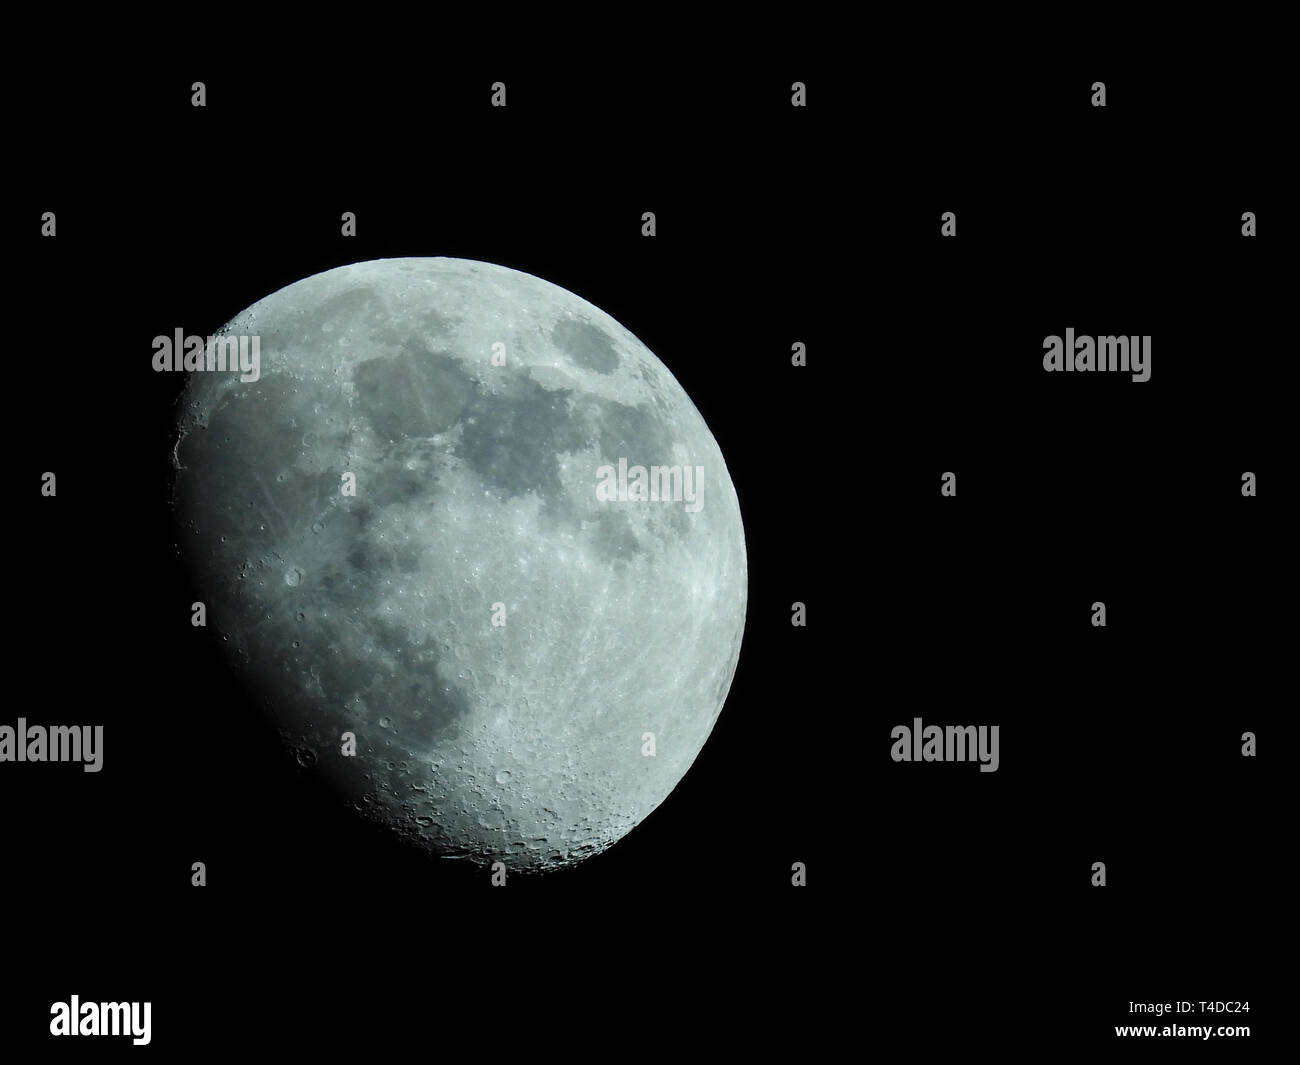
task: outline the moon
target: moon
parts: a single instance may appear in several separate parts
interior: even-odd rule
[[[212,630],[253,700],[266,711],[299,764],[321,775],[355,811],[439,856],[533,873],[573,865],[612,846],[663,802],[694,762],[719,717],[736,670],[747,607],[747,559],[739,502],[719,446],[685,391],[644,343],[598,307],[545,280],[494,264],[451,258],[400,258],[355,263],[302,279],[248,307],[216,335],[255,338],[257,377],[212,365],[190,374],[178,405],[171,488],[179,549]]]

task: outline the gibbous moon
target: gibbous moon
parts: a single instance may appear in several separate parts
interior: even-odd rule
[[[544,280],[497,265],[445,257],[360,262],[308,277],[257,302],[223,328],[223,337],[258,337],[260,372],[255,381],[215,366],[191,373],[179,407],[173,487],[179,546],[214,630],[254,700],[269,714],[300,764],[322,774],[355,809],[440,855],[537,871],[576,863],[614,844],[664,800],[689,769],[719,716],[736,668],[746,611],[747,560],[739,505],[723,456],[699,412],[665,366],[627,329],[585,300]]]

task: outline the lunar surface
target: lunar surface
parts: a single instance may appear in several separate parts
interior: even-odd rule
[[[534,872],[576,863],[614,844],[664,800],[691,766],[721,712],[737,664],[747,604],[746,554],[739,504],[721,452],[697,409],[660,360],[617,321],[577,296],[537,277],[487,263],[442,257],[361,262],[303,279],[248,307],[220,333],[259,338],[260,375],[255,382],[217,368],[191,373],[179,407],[172,487],[179,545],[213,630],[253,699],[270,715],[299,764],[326,776],[346,803],[439,855]],[[698,472],[697,499],[647,499],[633,487],[611,498],[597,488],[621,459],[626,466]]]

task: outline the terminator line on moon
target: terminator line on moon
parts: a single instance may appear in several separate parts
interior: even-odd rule
[[[322,773],[354,808],[441,855],[535,871],[570,865],[610,847],[665,799],[693,763],[719,716],[736,668],[746,614],[747,562],[738,500],[718,445],[690,399],[656,356],[616,320],[567,290],[519,271],[468,259],[414,258],[359,262],[300,280],[247,308],[220,333],[260,337],[260,377],[213,371],[191,373],[179,407],[172,487],[181,555],[233,666],[302,764]],[[597,498],[598,468],[625,464],[702,470],[702,507],[677,501]],[[355,757],[342,753],[347,732],[356,735]]]

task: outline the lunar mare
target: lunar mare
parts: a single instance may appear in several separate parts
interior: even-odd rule
[[[744,627],[747,587],[744,534],[736,493],[717,443],[685,392],[652,352],[617,321],[576,295],[536,277],[480,261],[426,258],[381,260],[344,266],[292,284],[238,314],[220,333],[260,336],[261,372],[255,383],[221,372],[192,372],[179,406],[172,489],[181,554],[233,665],[303,765],[324,774],[355,809],[442,855],[536,871],[575,863],[612,845],[663,801],[691,766],[717,720],[734,675]],[[703,478],[702,507],[691,513],[680,501],[597,498],[597,469],[631,465],[692,468]],[[356,757],[342,754],[344,733],[356,735]]]

